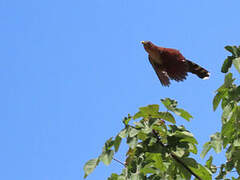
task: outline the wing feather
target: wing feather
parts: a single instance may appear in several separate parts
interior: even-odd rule
[[[170,84],[169,77],[167,73],[162,67],[161,65],[156,63],[157,62],[153,62],[155,61],[149,56],[149,60],[158,77],[160,81],[163,86],[169,86]]]

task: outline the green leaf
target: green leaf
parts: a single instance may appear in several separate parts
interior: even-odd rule
[[[180,116],[188,121],[190,121],[190,118],[193,118],[188,112],[183,109],[179,108],[177,108],[177,101],[173,100],[169,98],[164,98],[166,99],[161,99],[161,101],[167,109],[175,113],[175,114]]]
[[[161,138],[161,140],[163,143],[167,143],[167,129],[166,125],[160,125],[162,126],[156,125],[155,124],[152,128],[157,131],[157,132]]]
[[[225,106],[223,110],[222,117],[221,116],[222,122],[223,124],[229,120],[232,116],[233,115],[233,111],[231,110],[233,110],[233,106],[230,104],[229,104]]]
[[[188,143],[189,149],[188,150],[193,153],[196,154],[197,154],[198,151],[196,146],[194,144],[190,143]]]
[[[108,180],[118,180],[118,176],[119,178],[118,174],[113,173],[112,172],[111,177],[108,178]]]
[[[172,169],[171,170],[169,173],[170,177],[169,180],[174,180],[172,179],[176,180],[174,179],[179,180],[184,180],[182,179],[189,180],[190,180],[192,175],[183,165],[178,162],[174,162],[173,164],[172,162],[172,166],[168,169]],[[175,177],[173,177],[177,175],[175,174],[178,173],[181,176],[179,177],[180,176]],[[177,170],[177,172],[175,171]]]
[[[144,114],[140,111],[138,112],[133,116],[133,120],[143,117],[144,117]]]
[[[148,138],[148,134],[147,134],[142,131],[140,131],[137,136],[137,138],[144,141],[145,140]]]
[[[103,150],[104,151],[111,149],[111,148],[114,144],[114,140],[112,140],[112,137],[110,138],[106,141],[104,145]]]
[[[115,152],[117,152],[121,143],[122,139],[119,135],[117,135],[114,142],[114,146]]]
[[[195,159],[191,158],[183,158],[182,161],[196,174],[201,178],[205,180],[210,180],[212,179],[211,172],[205,167],[197,163]]]
[[[128,125],[129,122],[132,118],[129,113],[127,118],[126,116],[123,120],[123,123],[126,125]]]
[[[143,114],[148,116],[151,115],[156,115],[158,113],[159,109],[159,105],[155,104],[153,105],[149,105],[145,107],[140,107],[139,109]]]
[[[230,56],[228,56],[227,60],[226,58],[222,66],[221,71],[223,73],[227,73],[228,72],[230,67],[232,66],[232,59],[234,59]]]
[[[104,151],[99,157],[102,162],[106,165],[109,165],[111,163],[114,153],[114,151],[112,150],[106,150],[108,151]]]
[[[152,160],[155,162],[151,164],[153,164],[155,168],[159,169],[161,172],[165,172],[166,170],[166,168],[164,164],[160,153],[148,153],[147,151],[146,156],[148,160]]]
[[[222,129],[221,132],[223,139],[223,147],[225,148],[227,145],[231,140],[235,129],[234,124],[234,120],[232,117],[229,121],[222,125]]]
[[[159,118],[163,119],[174,124],[176,123],[175,119],[171,113],[167,112],[159,112],[158,115],[159,113]]]
[[[141,173],[140,175],[138,172],[136,173],[131,173],[131,175],[130,179],[133,180],[144,180]]]
[[[182,158],[185,153],[185,148],[176,147],[174,151],[173,151],[175,155],[181,158],[181,156]]]
[[[215,111],[217,108],[220,102],[223,97],[221,97],[225,94],[224,93],[223,91],[219,91],[215,96],[213,100],[213,110]]]
[[[84,180],[90,173],[94,172],[93,171],[99,163],[99,158],[94,158],[96,159],[92,159],[87,162],[84,166],[84,173],[85,171]]]
[[[233,82],[234,82],[235,79],[232,78],[233,74],[232,76],[232,73],[227,73],[229,74],[225,75],[224,84],[225,87],[227,88],[231,87]]]
[[[232,54],[234,57],[238,57],[239,53],[238,52],[238,48],[235,46],[225,46],[225,49],[232,53]]]
[[[212,178],[211,171],[209,170],[205,167],[200,164],[198,164],[198,169],[195,170],[195,173],[199,175],[202,179],[207,180],[212,180]]]
[[[133,137],[137,135],[139,131],[140,130],[135,129],[134,127],[130,127],[128,133],[129,137]]]
[[[198,144],[197,140],[194,138],[193,134],[187,131],[177,131],[175,136],[180,137],[181,138],[180,142],[189,142],[193,144]]]
[[[240,73],[240,57],[236,58],[233,60],[233,63],[238,72]]]
[[[152,162],[147,164],[142,168],[141,167],[140,172],[144,174],[144,175],[151,174],[156,174],[156,170],[154,169],[155,167],[154,168],[154,163]]]
[[[200,155],[201,158],[204,158],[208,152],[211,148],[211,142],[208,142],[204,144],[203,149]]]
[[[139,118],[141,117],[145,118],[146,117],[150,117],[150,116],[154,118],[156,117],[157,119],[159,109],[159,105],[155,104],[151,105],[149,105],[145,107],[141,107],[139,108],[139,112],[136,113],[133,117],[134,120]]]
[[[136,146],[138,141],[137,137],[128,137],[127,140],[127,144],[128,144],[130,148],[134,149]]]
[[[161,101],[166,108],[171,111],[174,111],[177,105],[177,101],[173,100],[169,98],[164,98],[166,99],[161,99]]]
[[[193,118],[188,112],[183,109],[177,108],[175,109],[175,113],[188,121],[190,121],[190,118]]]
[[[119,134],[119,137],[124,138],[127,136],[127,129],[125,128],[121,130]]]
[[[206,163],[206,167],[210,169],[211,169],[213,158],[214,157],[210,156]]]
[[[216,153],[220,153],[222,149],[222,143],[221,134],[220,133],[216,133],[212,135],[211,136],[211,140],[210,140],[212,148],[214,149]]]
[[[240,138],[235,138],[233,144],[235,147],[239,147],[240,145]]]

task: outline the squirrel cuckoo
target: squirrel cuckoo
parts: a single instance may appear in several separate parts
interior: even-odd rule
[[[148,54],[148,58],[156,73],[160,81],[163,86],[167,86],[171,85],[169,79],[177,81],[181,81],[185,80],[188,72],[190,72],[197,75],[199,78],[204,79],[208,79],[210,75],[210,73],[205,69],[189,60],[186,59],[178,50],[169,48],[160,47],[155,45],[150,41],[142,41],[141,43],[143,44],[144,48]]]

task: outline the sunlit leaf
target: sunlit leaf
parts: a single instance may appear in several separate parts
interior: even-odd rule
[[[196,174],[201,178],[205,180],[212,180],[211,172],[205,167],[197,163],[195,159],[191,158],[183,158],[182,161]]]
[[[94,172],[93,171],[99,163],[99,158],[94,158],[96,159],[92,159],[87,162],[84,166],[84,173],[85,171],[84,180],[90,173]]]
[[[105,142],[104,147],[103,149],[106,150],[112,149],[111,148],[114,144],[114,140],[112,140],[112,137],[110,138]]]
[[[119,135],[117,135],[114,142],[114,146],[115,152],[117,152],[121,143],[122,139]]]
[[[212,148],[214,149],[216,153],[220,153],[222,149],[222,141],[220,133],[216,133],[212,135],[211,136],[211,140],[210,140]]]
[[[200,155],[202,159],[203,158],[204,158],[208,152],[211,148],[211,144],[212,143],[208,142],[204,144],[203,149]]]
[[[160,153],[146,153],[147,158],[153,160],[154,162],[153,164],[155,168],[157,168],[163,172],[166,171],[166,168],[164,164],[163,165],[163,161]]]
[[[181,138],[180,142],[189,142],[193,144],[198,144],[197,140],[194,138],[193,134],[187,131],[177,131],[176,134],[176,136]]]
[[[112,176],[107,179],[110,180],[118,180],[118,176],[119,177],[117,174],[113,173],[110,175]]]
[[[178,112],[178,115],[187,120],[188,121],[190,121],[191,118],[193,118],[188,112],[183,109],[177,108],[175,110],[176,115]]]
[[[225,75],[224,84],[225,87],[227,88],[231,87],[233,82],[234,82],[235,78],[231,77],[233,76],[232,73],[227,73],[229,74]]]
[[[123,122],[126,126],[132,118],[129,113],[127,118],[126,116],[123,120]]]
[[[166,99],[161,99],[161,101],[166,108],[171,111],[173,111],[177,106],[177,101],[173,100],[169,98],[164,98]]]
[[[139,108],[139,112],[136,113],[133,117],[133,119],[137,119],[141,117],[150,117],[150,116],[154,118],[157,118],[158,117],[159,105],[155,104],[151,105],[149,105],[145,107],[141,107]]]
[[[221,96],[223,96],[225,92],[223,91],[219,91],[215,96],[213,100],[213,110],[215,111],[217,108],[220,102],[223,97]]]
[[[124,129],[120,131],[119,135],[121,138],[125,138],[127,135],[127,129]]]
[[[114,153],[114,151],[112,150],[109,150],[105,151],[101,154],[99,158],[100,158],[100,159],[105,165],[109,165],[111,163]]]
[[[233,62],[234,66],[240,74],[240,57],[236,58],[233,60]]]
[[[196,146],[194,144],[190,143],[188,143],[189,149],[188,150],[193,153],[196,154],[197,154],[198,151]]]
[[[161,118],[165,120],[174,124],[176,123],[175,119],[172,115],[171,113],[167,112],[159,112],[159,118]]]
[[[133,137],[137,135],[139,131],[140,130],[135,129],[137,128],[131,127],[130,126],[128,133],[129,137]]]
[[[240,138],[236,138],[233,143],[234,146],[236,147],[240,147]]]
[[[232,109],[233,111],[233,106],[230,104],[229,104],[225,106],[223,110],[222,117],[221,116],[222,120],[223,124],[224,123],[230,119],[233,113]]]
[[[210,169],[212,164],[213,158],[214,157],[210,156],[206,163],[206,167]]]

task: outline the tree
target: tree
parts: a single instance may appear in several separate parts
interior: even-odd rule
[[[125,117],[123,121],[124,128],[113,138],[108,139],[104,145],[102,152],[97,158],[89,160],[84,166],[85,178],[90,174],[101,161],[106,165],[110,164],[113,159],[123,165],[123,169],[121,174],[112,173],[108,180],[157,180],[164,179],[171,180],[190,179],[193,177],[200,180],[223,179],[227,179],[226,175],[235,171],[239,178],[232,177],[232,180],[240,179],[240,108],[239,104],[240,100],[240,86],[235,85],[233,75],[229,70],[233,64],[240,74],[240,47],[232,46],[227,46],[224,48],[233,55],[227,57],[222,67],[221,72],[226,73],[223,85],[216,90],[216,94],[213,100],[213,110],[215,111],[221,102],[222,114],[221,120],[222,126],[221,131],[211,135],[209,142],[205,143],[200,156],[204,158],[211,148],[217,153],[224,150],[227,161],[218,167],[212,164],[213,156],[208,159],[204,165],[198,163],[195,159],[191,157],[191,153],[197,154],[197,141],[191,132],[187,130],[184,126],[176,126],[176,116],[180,116],[189,122],[193,117],[186,111],[178,107],[177,101],[168,98],[160,100],[167,111],[159,111],[159,105],[155,104],[139,108],[139,112],[132,116]],[[129,146],[124,163],[114,158],[114,154],[117,153],[122,140],[125,138]]]

